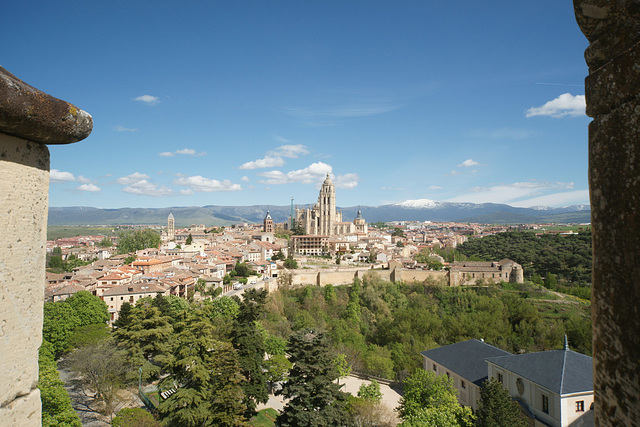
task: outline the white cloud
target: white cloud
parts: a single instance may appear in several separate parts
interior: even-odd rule
[[[68,172],[61,171],[57,169],[51,169],[50,174],[50,181],[53,182],[59,183],[60,182],[71,182],[76,180],[75,176],[72,173]]]
[[[268,152],[264,158],[247,162],[238,167],[242,170],[247,170],[263,168],[267,168],[283,166],[285,163],[283,157],[288,158],[297,158],[301,156],[309,154],[308,148],[301,144],[286,144],[276,148],[275,150]]]
[[[452,198],[445,201],[454,202],[489,203],[502,203],[515,204],[524,199],[531,199],[541,197],[546,194],[563,190],[573,189],[574,183],[570,182],[568,183],[562,182],[540,182],[531,181],[527,182],[520,182],[509,184],[500,184],[487,187],[476,187],[469,190],[471,192]]]
[[[467,159],[457,166],[460,167],[467,167],[476,166],[480,164],[478,162],[471,159]]]
[[[135,98],[133,100],[138,101],[144,103],[148,105],[155,105],[159,103],[160,101],[158,97],[150,95],[142,95]]]
[[[322,162],[316,162],[303,169],[295,170],[287,172],[286,174],[280,171],[269,171],[257,174],[267,179],[260,181],[262,184],[275,185],[292,183],[313,184],[322,182],[328,173],[331,173],[332,167],[329,165]]]
[[[139,129],[135,128],[127,128],[120,125],[113,126],[117,132],[135,132]]]
[[[359,176],[354,173],[346,173],[348,174],[340,175],[336,176],[334,180],[334,184],[337,188],[348,189],[352,189],[358,186],[359,180]]]
[[[180,192],[180,194],[185,195],[190,195],[194,194],[194,191],[190,189],[181,189]]]
[[[248,182],[249,182],[249,178],[247,176],[243,176],[242,178],[241,176],[241,181]]]
[[[184,148],[185,149],[176,150],[176,154],[192,155],[192,156],[196,155],[196,151],[194,149]]]
[[[128,193],[132,194],[159,197],[173,194],[173,192],[170,188],[166,187],[160,186],[145,179],[138,180],[140,181],[133,182],[122,189],[122,191]]]
[[[263,168],[278,167],[284,165],[284,161],[281,157],[277,156],[270,156],[268,155],[264,158],[253,161],[247,162],[238,167],[239,169],[244,170]]]
[[[429,186],[429,189],[433,190],[437,190],[442,189],[442,187],[435,185],[431,185],[433,186]]]
[[[196,150],[189,148],[183,148],[185,149],[180,149],[173,152],[162,152],[158,154],[159,156],[166,157],[175,157],[175,155],[180,155],[199,156],[203,156],[207,154],[206,152],[196,152]]]
[[[100,192],[101,188],[93,184],[89,183],[85,183],[77,187],[76,188],[77,191],[94,192]]]
[[[552,100],[547,102],[542,107],[533,107],[527,110],[526,115],[527,118],[537,116],[548,116],[557,118],[568,117],[573,117],[580,116],[585,114],[586,103],[584,95],[572,95],[569,93],[565,93]]]
[[[236,191],[243,190],[239,184],[234,184],[228,180],[218,181],[220,180],[211,179],[200,176],[188,176],[190,177],[185,177],[174,180],[174,185],[184,186],[194,191],[203,192],[209,192]]]
[[[150,176],[137,172],[133,173],[133,174],[116,179],[116,183],[123,185],[128,185],[133,184],[140,181],[150,179]]]
[[[91,180],[81,175],[79,175],[76,179],[76,181],[80,183],[87,184],[91,183]]]
[[[272,154],[281,157],[293,158],[297,158],[300,156],[309,154],[309,150],[304,145],[300,144],[287,144],[276,148],[276,150]]]
[[[521,207],[544,206],[565,206],[577,204],[589,204],[589,191],[586,189],[582,190],[577,190],[566,192],[562,192],[550,194],[516,202],[511,205]]]

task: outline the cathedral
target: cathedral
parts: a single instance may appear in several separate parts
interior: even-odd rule
[[[295,213],[295,220],[305,231],[306,235],[321,235],[328,236],[332,235],[349,234],[360,232],[367,233],[367,226],[359,211],[356,219],[352,222],[342,222],[342,212],[336,212],[336,204],[335,187],[328,173],[324,181],[319,192],[318,201],[313,207],[300,209],[296,208]]]

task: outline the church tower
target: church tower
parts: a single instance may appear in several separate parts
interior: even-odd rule
[[[328,172],[326,178],[321,187],[318,202],[319,214],[318,235],[334,235],[334,227],[336,220],[336,204],[335,187],[330,177]]]
[[[175,221],[174,217],[171,212],[168,218],[167,232],[168,240],[170,241],[175,240]]]
[[[356,218],[354,219],[354,223],[356,231],[357,232],[366,234],[368,230],[368,228],[365,220],[362,216],[361,211],[359,208]]]
[[[274,222],[268,210],[266,215],[263,221],[263,231],[266,232],[273,233],[274,229]]]

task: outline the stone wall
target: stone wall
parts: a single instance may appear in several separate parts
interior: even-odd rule
[[[587,102],[587,114],[594,118],[589,127],[589,181],[591,205],[593,244],[593,274],[592,309],[594,338],[593,345],[595,407],[595,425],[600,426],[625,426],[640,425],[640,286],[640,264],[638,260],[640,249],[640,130],[640,0],[573,0],[577,22],[590,43],[584,55],[590,72],[585,81],[585,94]]]
[[[48,203],[49,161],[49,151],[46,145],[31,142],[16,137],[0,134],[0,169],[2,176],[0,183],[0,210],[3,220],[0,230],[0,355],[0,370],[4,386],[0,388],[0,425],[12,426],[23,425],[40,425],[40,394],[36,387],[38,378],[37,352],[42,338],[43,303],[44,299],[46,226]]]

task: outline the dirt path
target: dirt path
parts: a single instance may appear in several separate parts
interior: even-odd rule
[[[71,399],[72,405],[79,417],[83,426],[92,427],[99,427],[110,426],[106,417],[94,410],[91,405],[94,403],[94,397],[91,393],[84,389],[83,385],[79,378],[70,370],[66,359],[60,359],[58,362],[58,368],[60,376]]]
[[[71,399],[72,406],[79,416],[83,426],[92,427],[101,427],[110,426],[109,417],[98,412],[95,408],[95,395],[84,387],[79,377],[69,369],[68,362],[65,358],[58,361],[58,368],[60,376]],[[137,389],[123,389],[118,392],[118,402],[115,412],[116,413],[123,408],[144,408],[144,405],[137,394]]]

